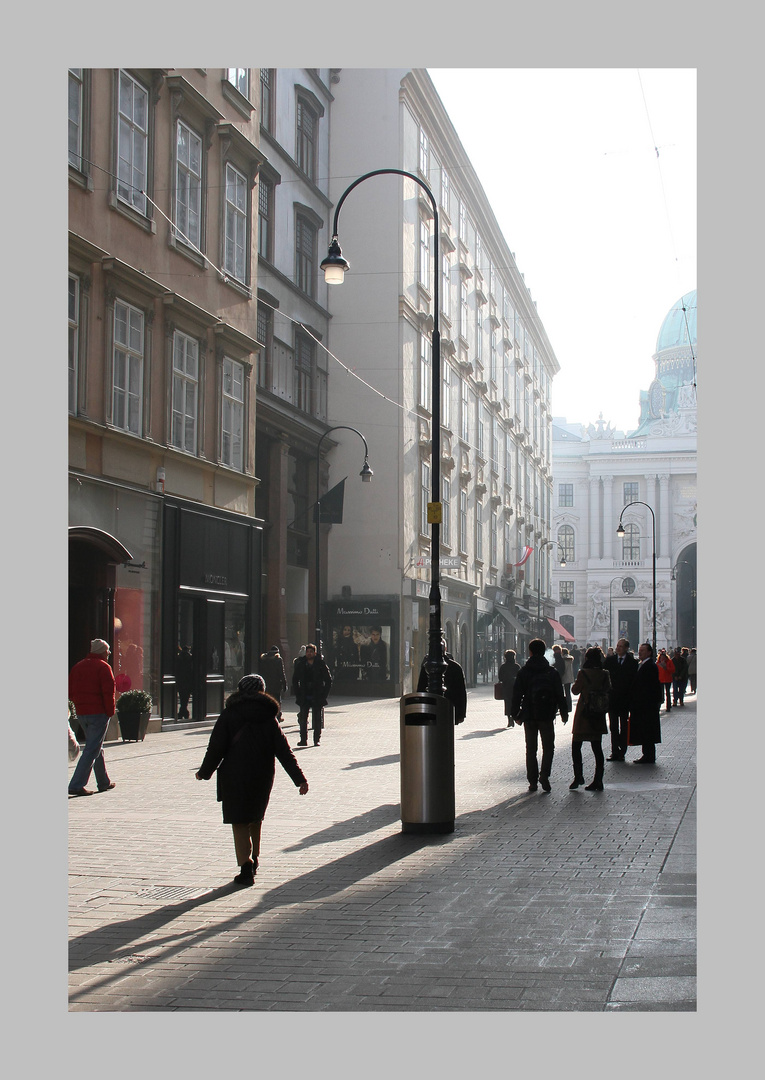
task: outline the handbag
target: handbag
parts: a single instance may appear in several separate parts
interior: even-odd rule
[[[501,682],[496,682],[494,685],[494,699],[504,701],[505,695],[504,688],[504,684]]]

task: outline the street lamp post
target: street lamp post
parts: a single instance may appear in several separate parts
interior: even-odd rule
[[[561,552],[561,559],[560,566],[565,568],[566,564],[564,550],[562,546],[558,541],[549,540],[540,543],[536,549],[537,573],[538,612],[537,617],[538,633],[541,638],[542,634],[541,603],[541,583],[542,571],[540,554],[543,548],[557,544]]]
[[[620,515],[619,522],[617,529],[617,536],[623,539],[625,532],[622,521],[624,510],[633,505],[642,505],[648,508],[651,514],[652,520],[652,598],[653,610],[652,643],[654,658],[656,654],[656,533],[655,514],[653,508],[647,503],[640,500],[633,500],[624,507]]]
[[[391,174],[409,178],[421,187],[430,203],[434,219],[433,240],[433,328],[431,338],[432,383],[431,392],[432,456],[432,487],[431,502],[428,507],[428,522],[431,526],[431,581],[429,597],[430,620],[427,668],[429,693],[443,696],[445,663],[441,647],[442,627],[440,581],[440,526],[441,520],[440,469],[441,417],[440,384],[441,378],[439,321],[440,317],[439,292],[439,224],[437,203],[429,186],[416,175],[399,169],[379,169],[364,174],[349,185],[340,197],[335,207],[331,240],[327,256],[321,264],[327,284],[341,284],[350,265],[343,255],[338,239],[338,219],[341,208],[348,194],[362,182],[374,176]]]
[[[330,428],[322,434],[317,443],[315,525],[315,642],[318,657],[322,655],[321,599],[320,582],[320,549],[321,497],[319,493],[320,481],[320,450],[323,440],[332,432],[338,430],[352,430],[363,440],[365,452],[364,463],[360,475],[363,482],[370,482],[374,473],[368,465],[368,445],[362,433],[355,428],[344,425],[337,425]]]

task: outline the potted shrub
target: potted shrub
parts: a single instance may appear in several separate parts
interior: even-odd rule
[[[122,741],[143,741],[148,727],[152,704],[152,698],[148,692],[140,689],[132,689],[123,693],[117,698],[116,711]]]

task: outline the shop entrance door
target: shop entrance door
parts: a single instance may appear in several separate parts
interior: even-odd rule
[[[243,675],[245,658],[246,598],[227,599],[184,592],[179,595],[175,668],[175,686],[176,692],[175,715],[178,719],[204,720],[217,718],[223,708],[225,698],[234,691]]]

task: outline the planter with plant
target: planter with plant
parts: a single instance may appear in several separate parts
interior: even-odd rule
[[[151,695],[146,691],[139,689],[131,689],[119,695],[116,704],[116,710],[121,737],[123,741],[143,741],[148,727],[152,705]]]

